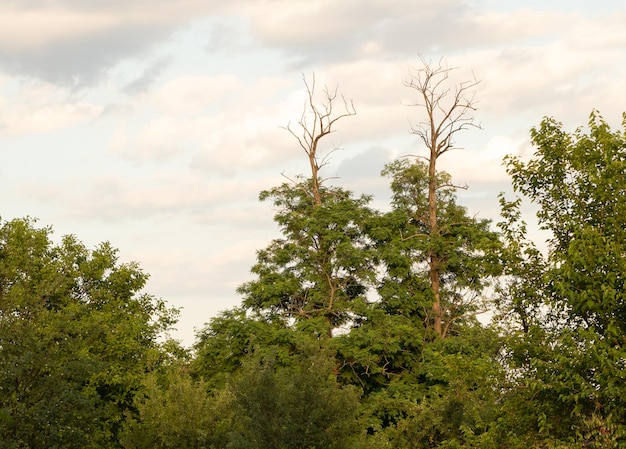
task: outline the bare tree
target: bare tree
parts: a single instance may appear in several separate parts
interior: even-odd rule
[[[318,106],[316,102],[315,93],[316,86],[314,74],[310,83],[302,76],[307,92],[307,96],[301,117],[298,123],[298,129],[294,130],[290,123],[286,128],[297,140],[300,146],[306,153],[310,164],[312,183],[312,194],[316,205],[320,205],[322,201],[320,187],[323,181],[319,174],[320,169],[328,163],[328,157],[336,148],[323,155],[319,155],[319,144],[322,138],[334,132],[334,125],[341,119],[348,116],[357,115],[353,102],[349,102],[342,96],[343,112],[336,112],[334,106],[338,97],[338,90],[337,86],[332,92],[326,85],[323,91],[324,98]]]
[[[457,68],[449,67],[442,58],[435,66],[421,57],[422,68],[410,67],[405,85],[418,93],[418,101],[414,105],[425,111],[425,119],[412,126],[410,131],[419,137],[429,151],[426,157],[428,164],[428,225],[431,236],[436,237],[441,234],[437,213],[437,190],[441,188],[458,188],[461,186],[447,185],[443,186],[437,184],[436,167],[438,158],[449,151],[457,148],[454,140],[458,132],[473,128],[481,128],[475,121],[474,114],[476,110],[475,93],[474,89],[480,82],[475,78],[455,84],[450,81],[450,73]],[[445,329],[443,325],[445,311],[442,310],[440,289],[441,285],[441,270],[444,257],[432,248],[428,256],[429,270],[429,279],[434,297],[433,308],[433,328],[438,335],[445,336]]]

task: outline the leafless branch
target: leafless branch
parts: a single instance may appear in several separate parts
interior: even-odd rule
[[[474,74],[472,79],[458,83],[452,88],[445,87],[449,83],[450,73],[458,68],[449,67],[442,58],[436,66],[420,57],[423,67],[419,69],[409,66],[409,74],[405,82],[406,86],[417,91],[419,100],[412,105],[425,109],[427,119],[411,126],[411,132],[419,137],[429,150],[431,158],[436,158],[450,150],[455,149],[454,136],[459,132],[471,128],[481,128],[480,124],[476,123],[473,113],[476,111],[475,88],[479,83]]]
[[[338,98],[338,87],[331,91],[326,85],[323,90],[324,99],[318,104],[315,97],[316,85],[315,74],[309,83],[303,74],[303,79],[307,93],[301,117],[297,124],[298,128],[294,129],[290,122],[285,128],[297,141],[308,157],[310,166],[313,185],[313,195],[316,204],[321,204],[320,186],[323,181],[319,176],[319,170],[328,164],[330,155],[340,147],[336,147],[320,158],[318,145],[321,139],[335,131],[334,127],[340,119],[357,114],[353,101],[348,101],[341,95],[344,111],[338,113],[333,109]]]
[[[430,234],[422,233],[416,233],[405,237],[401,236],[400,240],[403,241],[411,240],[412,239],[418,237],[428,237],[429,235]]]
[[[466,190],[470,187],[466,184],[462,185],[458,185],[450,183],[444,183],[446,184],[441,184],[436,186],[436,190],[442,189],[445,188],[458,189],[462,190]]]
[[[403,155],[399,156],[399,159],[409,158],[422,159],[423,159],[427,161],[430,159],[426,156],[421,155],[405,154],[407,155]]]

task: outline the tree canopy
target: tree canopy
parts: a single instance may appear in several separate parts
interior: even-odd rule
[[[118,434],[126,413],[132,410],[133,397],[143,381],[143,375],[158,363],[162,355],[158,337],[175,322],[176,312],[166,307],[164,302],[141,292],[148,276],[134,263],[119,263],[116,251],[106,242],[91,251],[73,236],[65,236],[58,245],[51,241],[51,228],[38,228],[32,219],[5,221],[0,226],[0,383],[0,437],[5,448],[118,447]]]
[[[587,128],[579,128],[572,133],[565,132],[561,123],[548,117],[530,133],[536,152],[528,163],[511,157],[505,160],[515,188],[539,206],[538,224],[551,235],[545,257],[526,244],[525,258],[518,245],[517,257],[511,260],[512,269],[525,278],[516,280],[511,298],[514,319],[523,322],[523,333],[517,335],[511,348],[511,363],[528,383],[530,396],[521,395],[533,404],[536,415],[531,424],[543,439],[558,441],[569,447],[620,447],[625,443],[624,396],[623,380],[626,373],[624,345],[626,334],[626,299],[624,287],[626,272],[626,207],[622,199],[626,194],[626,136],[623,131],[613,131],[597,111],[592,111]],[[508,203],[507,207],[512,211],[520,205]],[[539,313],[542,319],[530,319]]]

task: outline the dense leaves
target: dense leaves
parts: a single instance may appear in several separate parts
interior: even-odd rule
[[[298,352],[298,346],[302,340],[308,339],[308,335],[303,335],[285,324],[283,320],[277,319],[269,321],[263,316],[250,313],[242,309],[233,309],[224,312],[211,320],[205,328],[198,332],[195,348],[196,356],[192,362],[191,367],[196,376],[203,378],[208,384],[210,388],[219,388],[225,386],[232,374],[237,373],[250,357],[271,353],[276,364],[283,366],[288,365],[292,356]]]
[[[374,232],[378,251],[385,268],[385,274],[379,289],[383,306],[388,312],[418,317],[431,327],[434,313],[432,309],[433,291],[429,277],[432,266],[431,256],[436,252],[442,324],[440,336],[444,337],[454,330],[454,325],[464,318],[486,310],[486,297],[482,294],[500,271],[499,253],[501,244],[496,233],[491,230],[489,221],[477,219],[468,215],[467,210],[457,202],[450,175],[443,173],[436,173],[436,198],[438,229],[434,233],[429,226],[428,186],[429,182],[428,165],[419,160],[413,161],[404,158],[387,165],[383,174],[391,178],[392,210],[383,216]]]
[[[121,435],[123,446],[128,449],[157,449],[176,448],[197,449],[220,448],[225,447],[232,424],[231,395],[228,389],[214,395],[207,395],[207,386],[204,382],[193,380],[184,364],[176,364],[148,374],[144,381],[143,392],[135,397],[136,415],[128,418]]]
[[[269,353],[262,357],[254,357],[245,365],[240,375],[235,378],[231,386],[234,397],[234,410],[236,422],[233,426],[230,447],[245,449],[262,449],[270,447],[279,449],[320,448],[338,449],[355,447],[364,435],[357,420],[358,390],[354,387],[338,385],[333,374],[334,366],[332,359],[322,345],[309,354],[311,346],[295,357],[289,366],[279,366]]]
[[[0,389],[0,411],[0,438],[6,448],[117,447],[117,437],[125,412],[132,410],[133,396],[142,383],[145,372],[158,362],[161,352],[157,339],[158,335],[173,323],[174,315],[162,302],[150,296],[138,294],[148,277],[134,264],[119,264],[115,250],[105,243],[90,251],[74,237],[66,236],[58,246],[50,240],[51,232],[49,228],[36,228],[33,221],[26,219],[2,223],[0,230]]]
[[[552,234],[544,261],[534,251],[518,252],[518,258],[511,259],[512,271],[528,276],[515,282],[511,302],[525,332],[512,341],[511,361],[529,387],[527,395],[516,391],[519,400],[532,400],[537,419],[534,423],[538,438],[552,439],[568,447],[617,447],[626,444],[626,423],[623,412],[626,402],[623,381],[626,375],[626,298],[624,288],[626,272],[626,203],[622,200],[626,194],[626,137],[623,132],[613,132],[597,112],[592,112],[587,132],[581,128],[568,135],[554,119],[545,119],[531,134],[536,150],[532,160],[526,163],[516,158],[508,158],[508,169],[515,187],[540,207],[538,218],[540,226]],[[545,272],[539,276],[528,262],[537,260]],[[543,310],[543,322],[528,320]]]
[[[423,164],[418,160],[403,159],[388,165],[383,174],[391,178],[392,202],[389,213],[371,211],[368,196],[356,197],[344,189],[326,186],[319,176],[320,164],[312,164],[312,177],[261,192],[261,200],[271,200],[277,212],[274,218],[283,235],[257,254],[257,262],[252,269],[255,279],[241,286],[242,307],[214,319],[199,334],[193,371],[213,389],[233,388],[238,414],[245,413],[229,443],[239,447],[330,447],[331,441],[311,440],[308,426],[318,416],[333,416],[345,409],[329,397],[319,403],[328,387],[335,398],[349,391],[360,391],[358,427],[368,435],[359,441],[359,447],[435,447],[441,444],[470,445],[485,440],[497,408],[492,401],[501,371],[499,338],[476,320],[477,315],[485,311],[490,299],[485,293],[500,270],[498,235],[489,229],[489,221],[474,219],[457,201],[450,175],[436,172],[434,163]],[[302,396],[316,376],[302,376],[302,362],[313,356],[303,348],[324,347],[314,358],[324,361],[326,382],[318,385],[316,398]],[[449,136],[436,134],[436,146],[451,144],[450,137],[470,124],[462,111],[467,108],[458,94],[451,110],[456,111]],[[322,420],[313,426],[324,435],[331,431]],[[315,129],[300,123],[312,142]],[[315,163],[315,147],[302,146]],[[348,429],[357,424],[355,416],[345,422]],[[432,73],[445,79],[448,69]],[[474,401],[471,408],[458,398]],[[337,434],[334,445],[344,441]]]
[[[267,248],[257,252],[257,263],[251,270],[259,278],[242,286],[238,291],[244,296],[243,305],[248,309],[271,316],[275,315],[298,322],[323,317],[316,331],[328,333],[345,324],[358,312],[359,304],[365,300],[365,293],[374,276],[373,254],[365,229],[373,212],[367,208],[368,197],[353,198],[351,192],[338,188],[320,188],[321,203],[317,204],[309,193],[310,180],[293,185],[285,184],[269,191],[262,192],[261,200],[270,199],[278,210],[275,220],[281,228],[284,237],[273,241]]]

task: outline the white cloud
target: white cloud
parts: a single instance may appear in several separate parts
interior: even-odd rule
[[[156,217],[184,217],[194,222],[220,222],[227,223],[231,213],[228,208],[241,209],[235,215],[243,213],[251,204],[256,204],[258,194],[261,190],[272,186],[279,179],[275,176],[271,178],[209,178],[197,172],[188,171],[183,173],[177,172],[150,173],[144,176],[138,173],[133,176],[103,175],[94,179],[84,180],[74,179],[64,187],[64,191],[58,198],[59,204],[65,211],[66,216],[77,219],[113,222],[141,220]],[[79,190],[72,187],[76,184],[85,186]]]
[[[433,2],[425,0],[417,1],[396,1],[391,3],[379,0],[337,2],[330,0],[322,0],[315,2],[296,2],[285,0],[276,0],[262,3],[240,4],[241,8],[251,18],[253,31],[260,37],[270,43],[282,45],[307,44],[312,42],[331,41],[357,34],[363,34],[365,30],[372,32],[376,25],[391,18],[405,15],[408,12],[419,11],[424,21],[433,16],[439,9],[448,5],[461,5],[458,0],[440,1],[436,6]]]
[[[72,98],[65,89],[58,88],[47,83],[39,82],[29,82],[17,83],[7,78],[0,79],[0,88],[5,92],[0,98],[0,136],[12,136],[33,133],[44,133],[91,120],[97,117],[103,110],[102,106],[78,99]]]
[[[4,22],[0,30],[0,69],[7,73],[43,80],[75,89],[81,89],[98,85],[119,62],[132,58],[148,56],[153,49],[167,41],[179,27],[205,17],[216,10],[217,2],[202,0],[182,0],[174,2],[165,0],[123,2],[115,0],[103,2],[87,2],[71,0],[41,2],[3,2],[0,6],[0,16]]]
[[[14,52],[33,50],[37,50],[48,45],[52,42],[71,39],[79,39],[97,31],[113,27],[117,21],[114,16],[101,14],[96,15],[70,10],[53,10],[47,9],[25,10],[10,7],[10,5],[3,4],[0,9],[3,25],[0,29],[0,50]]]
[[[151,98],[154,105],[163,113],[176,115],[187,114],[198,114],[209,108],[216,108],[229,98],[236,97],[243,88],[243,83],[236,77],[231,75],[213,76],[182,76],[167,82],[152,93]]]
[[[189,19],[200,13],[208,13],[214,9],[210,2],[198,0],[179,0],[175,2],[160,0],[124,2],[115,1],[97,2],[89,5],[84,2],[66,0],[62,1],[37,2],[37,4],[4,2],[0,5],[0,14],[3,24],[0,28],[0,50],[13,52],[38,50],[62,41],[78,39],[113,31],[121,24],[131,24],[135,26],[161,24],[176,24]]]
[[[266,117],[273,117],[271,109],[257,108],[238,117],[232,113],[188,119],[165,116],[151,120],[137,132],[131,133],[127,126],[120,126],[109,143],[109,149],[115,153],[134,161],[155,162],[166,164],[176,161],[187,160],[186,165],[207,175],[218,176],[232,176],[237,173],[255,169],[260,169],[300,157],[300,151],[291,136],[272,121],[272,125],[265,126]]]
[[[278,162],[300,157],[300,150],[292,136],[282,128],[290,120],[299,118],[304,97],[300,95],[289,95],[286,89],[294,84],[290,79],[270,78],[261,78],[252,85],[246,85],[235,77],[188,77],[171,80],[147,95],[150,103],[160,115],[147,121],[138,128],[121,122],[108,144],[108,150],[134,161],[149,161],[166,163],[183,158],[187,159],[193,168],[208,174],[230,176],[241,171],[266,167]]]
[[[479,183],[500,183],[505,186],[509,179],[503,164],[504,157],[508,155],[515,156],[521,155],[528,146],[528,138],[514,140],[510,135],[494,135],[489,138],[484,147],[478,148],[456,150],[443,156],[440,161],[440,168],[452,174],[454,180],[471,185]]]

